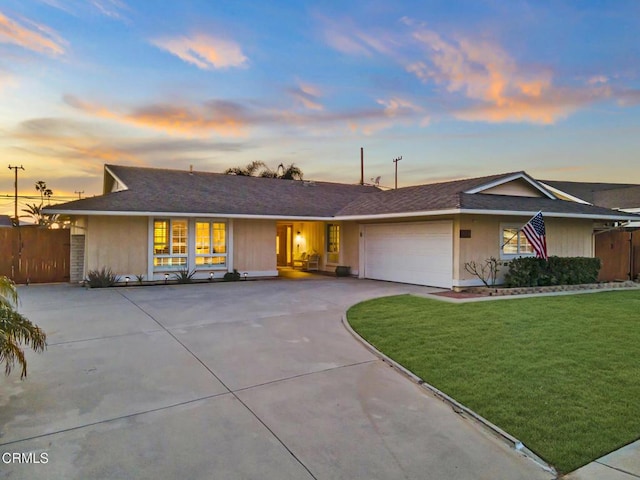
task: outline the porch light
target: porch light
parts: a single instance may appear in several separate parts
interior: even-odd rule
[[[210,272],[209,275],[209,281],[211,282],[213,280],[214,276],[214,272]]]
[[[128,286],[130,279],[130,277],[129,276],[125,276],[125,286]]]
[[[168,272],[167,274],[166,272],[164,275],[164,283],[167,284],[169,276]]]
[[[245,281],[246,281],[248,276],[248,272],[244,272],[243,275]]]
[[[296,242],[299,243],[300,243],[302,239],[301,233],[299,230],[296,235]]]

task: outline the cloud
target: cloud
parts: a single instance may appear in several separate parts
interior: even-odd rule
[[[420,27],[412,35],[426,51],[426,59],[408,64],[405,69],[425,83],[433,83],[444,86],[447,92],[454,94],[461,93],[471,105],[453,110],[453,115],[462,120],[496,122],[524,122],[550,124],[589,104],[608,98],[611,94],[611,88],[602,85],[601,78],[587,86],[559,87],[554,85],[550,71],[541,70],[531,71],[518,65],[500,46],[492,42],[476,40],[460,37],[454,40],[446,40],[436,32]]]
[[[130,10],[127,4],[120,0],[39,0],[40,2],[74,16],[77,16],[98,13],[103,16],[110,18],[114,20],[126,21],[128,20],[123,13]]]
[[[103,15],[110,18],[118,20],[123,20],[124,18],[122,12],[128,9],[127,5],[123,2],[119,0],[91,0],[90,3]]]
[[[320,89],[312,85],[300,83],[298,87],[290,87],[287,91],[295,100],[309,110],[315,110],[319,111],[324,110],[324,106],[320,102]]]
[[[242,67],[246,66],[248,59],[243,53],[239,45],[234,42],[204,34],[197,34],[192,36],[183,36],[152,40],[151,43],[161,49],[167,51],[185,61],[205,70],[218,69],[234,67]]]
[[[349,20],[337,20],[324,18],[320,18],[322,25],[323,35],[327,44],[341,53],[352,55],[371,56],[376,53],[391,55],[396,44],[394,37],[383,31],[364,31],[360,29]]]
[[[55,31],[44,25],[25,19],[19,22],[6,16],[0,11],[0,43],[13,44],[32,51],[53,56],[63,55],[65,52],[65,47],[66,43]]]

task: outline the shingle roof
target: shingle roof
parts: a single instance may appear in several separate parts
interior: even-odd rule
[[[57,205],[46,209],[54,213],[113,212],[221,215],[226,216],[245,215],[292,217],[358,217],[379,215],[445,211],[449,210],[519,212],[527,213],[539,211],[569,215],[587,215],[599,218],[611,218],[619,213],[605,208],[543,197],[537,198],[475,193],[469,194],[463,192],[521,175],[530,179],[524,172],[518,172],[408,187],[395,190],[382,191],[375,187],[324,182],[308,182],[229,175],[213,173],[108,165],[108,169],[127,186],[125,190]]]
[[[640,207],[640,185],[636,184],[624,184],[610,183],[555,181],[541,180],[541,182],[585,201],[601,207],[621,209],[628,208],[636,208]]]
[[[460,208],[460,193],[505,177],[514,175],[514,173],[496,175],[459,180],[400,188],[395,190],[381,191],[373,195],[360,196],[338,212],[337,215],[342,216],[407,212],[440,210]]]
[[[300,216],[305,217],[330,216],[355,198],[365,193],[378,191],[377,187],[323,182],[310,182],[229,175],[215,173],[106,165],[129,189],[100,196],[88,198],[54,206],[51,210],[84,211],[180,213],[246,215]]]

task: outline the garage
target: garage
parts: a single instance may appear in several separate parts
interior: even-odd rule
[[[452,288],[452,279],[453,243],[452,238],[453,226],[451,221],[428,222],[395,223],[363,225],[364,278],[374,279],[447,288]]]

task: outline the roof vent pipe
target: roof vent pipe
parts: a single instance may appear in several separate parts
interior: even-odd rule
[[[191,175],[193,175],[193,166],[191,163],[189,173]]]

